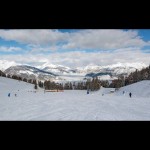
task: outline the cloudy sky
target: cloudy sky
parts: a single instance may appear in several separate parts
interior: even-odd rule
[[[5,60],[14,61],[18,63],[39,66],[45,63],[53,64],[58,65],[62,65],[75,68],[76,67],[81,67],[89,65],[108,65],[115,64],[119,62],[124,63],[129,62],[127,63],[141,62],[146,64],[150,64],[150,30],[104,30],[82,30],[73,30],[69,29],[53,30],[49,29],[45,30],[22,30],[18,29],[16,30],[0,30],[0,60]]]

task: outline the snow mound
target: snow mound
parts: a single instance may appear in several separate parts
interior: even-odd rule
[[[133,97],[150,97],[150,80],[143,80],[145,81],[141,81],[127,86],[120,88],[115,94],[120,96],[123,95],[123,91],[125,92],[124,95],[124,96],[128,96],[131,91]]]
[[[16,80],[8,78],[2,77],[0,77],[0,93],[7,92],[17,92],[19,89],[19,91],[23,91],[34,90],[34,85],[32,84],[21,81]]]

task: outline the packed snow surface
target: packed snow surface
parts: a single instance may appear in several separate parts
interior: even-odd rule
[[[91,92],[88,95],[85,90],[66,90],[63,92],[48,92],[44,93],[43,89],[39,89],[35,94],[34,85],[24,82],[6,78],[0,77],[0,120],[150,120],[150,81],[142,81],[122,88],[118,91],[113,93],[114,89],[110,88],[111,89],[102,88],[96,92]],[[129,97],[129,92],[132,92],[132,98]],[[8,97],[8,92],[12,93],[10,97]],[[15,97],[14,93],[17,93],[17,97]],[[122,92],[125,91],[125,94]]]

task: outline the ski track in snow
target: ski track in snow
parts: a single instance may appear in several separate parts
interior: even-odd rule
[[[109,94],[111,89],[107,89],[103,88],[99,91],[95,92],[91,92],[91,93],[87,95],[85,90],[81,91],[81,90],[70,90],[62,92],[52,93],[54,92],[44,93],[43,89],[39,89],[36,93],[27,91],[33,91],[34,85],[10,79],[0,77],[0,120],[150,120],[150,91],[149,93],[150,85],[150,81],[145,81],[141,82],[121,88],[118,92]],[[133,94],[133,98],[129,98],[128,93],[130,90]],[[125,95],[121,94],[124,89],[126,91]],[[7,96],[8,92],[11,92],[11,97]],[[17,93],[17,97],[14,96],[15,93]],[[137,89],[137,85],[141,85],[138,87]],[[104,93],[104,96],[101,95]]]

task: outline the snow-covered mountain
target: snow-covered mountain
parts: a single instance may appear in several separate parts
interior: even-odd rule
[[[52,72],[58,75],[73,75],[77,74],[81,75],[86,75],[91,73],[99,75],[118,75],[125,74],[127,75],[137,70],[141,70],[143,68],[148,67],[143,63],[120,63],[104,66],[93,65],[89,65],[85,67],[79,67],[71,69],[71,68],[65,66],[59,65],[47,64],[47,63],[42,66],[38,66],[38,68],[43,69],[41,70]]]
[[[77,78],[77,80],[81,80],[85,78],[83,77],[92,77],[97,76],[101,78],[99,79],[106,80],[111,80],[116,79],[118,75],[128,75],[132,72],[136,71],[137,70],[135,69],[140,70],[143,68],[148,67],[143,63],[138,63],[140,62],[134,63],[119,63],[105,66],[95,65],[89,65],[85,67],[70,68],[65,66],[59,65],[55,65],[47,63],[44,64],[40,66],[32,66],[21,64],[17,64],[16,62],[12,61],[0,60],[0,70],[7,74],[14,75],[12,74],[18,75],[24,78],[29,78],[34,79],[32,78],[37,78],[41,80],[49,80],[49,79],[58,81],[61,80],[70,80],[75,81]]]
[[[43,80],[47,80],[51,79],[53,80],[55,79],[57,75],[56,75],[53,73],[42,70],[39,69],[31,66],[23,65],[18,65],[20,66],[16,65],[18,66],[12,66],[5,70],[4,72],[5,74],[14,75],[21,76],[22,78],[33,79],[38,78],[36,79]]]
[[[13,61],[1,60],[0,61],[0,70],[3,71],[4,71],[8,68],[12,66],[20,65],[18,64],[17,63]]]
[[[116,64],[104,66],[96,66],[90,65],[83,68],[80,68],[82,67],[76,69],[80,70],[80,72],[88,73],[95,72],[95,73],[107,71],[105,72],[114,72],[116,74],[129,73],[135,71],[136,69],[140,70],[144,67],[148,67],[143,63],[118,63]]]
[[[74,74],[75,72],[75,70],[71,69],[71,68],[60,65],[49,65],[43,68],[42,69],[42,70],[55,73],[58,75],[62,75],[63,73],[63,75],[68,74]]]
[[[135,69],[140,70],[143,68],[148,67],[143,63],[119,63],[115,64],[106,66],[92,66],[94,65],[87,66],[83,68],[77,68],[79,72],[84,73],[87,75],[91,76],[95,76],[110,75],[110,76],[127,75],[131,73],[132,72],[136,71],[137,70]]]

